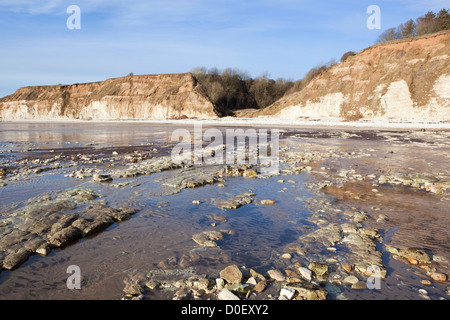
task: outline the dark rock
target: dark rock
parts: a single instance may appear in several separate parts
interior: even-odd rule
[[[32,254],[31,250],[21,249],[16,252],[8,254],[5,258],[3,262],[3,267],[8,270],[12,270],[17,268],[18,267],[28,259]]]
[[[63,247],[79,239],[82,235],[82,231],[79,229],[72,226],[69,226],[65,228],[52,235],[49,239],[49,243],[54,246],[57,247]]]

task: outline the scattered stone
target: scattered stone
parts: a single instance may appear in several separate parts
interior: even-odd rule
[[[425,285],[431,285],[431,281],[427,280],[421,280],[421,283]]]
[[[280,290],[280,297],[283,296],[287,298],[287,300],[291,300],[294,296],[296,291],[292,288],[285,287]]]
[[[416,260],[420,263],[429,263],[431,259],[430,255],[424,250],[423,249],[415,248],[408,248],[406,249],[400,249],[398,255],[399,253],[399,256],[407,259],[411,259]]]
[[[244,169],[243,175],[244,177],[253,178],[257,176],[258,174],[256,170],[254,169],[246,169],[245,171]]]
[[[253,287],[248,284],[236,283],[238,284],[226,285],[225,288],[231,291],[241,297],[246,297],[250,290]]]
[[[399,250],[397,248],[390,246],[386,246],[385,248],[387,252],[388,252],[394,255],[398,255],[399,254]]]
[[[341,266],[345,271],[349,273],[350,271],[351,273],[352,267],[350,264],[346,263],[342,263]]]
[[[216,284],[217,290],[221,290],[225,287],[225,283],[224,279],[220,278],[217,278],[216,280]]]
[[[260,293],[262,292],[266,289],[267,285],[267,281],[265,280],[261,280],[263,281],[260,281],[255,285],[254,290],[255,292]]]
[[[305,279],[309,281],[313,280],[312,279],[312,271],[307,268],[303,267],[299,267],[298,270],[301,276]]]
[[[198,200],[192,200],[192,203],[196,205],[200,205],[200,201]]]
[[[224,239],[224,237],[222,233],[218,231],[205,231],[200,233],[199,233],[192,236],[192,238],[197,244],[208,247],[217,247],[218,245],[215,241]]]
[[[236,265],[231,265],[220,271],[220,278],[224,279],[229,284],[236,284],[241,283],[243,279],[243,275],[242,273]]]
[[[112,175],[106,175],[94,174],[92,178],[92,181],[97,182],[110,182],[114,179],[110,176]]]
[[[267,274],[270,278],[276,281],[280,281],[281,282],[286,280],[286,277],[278,270],[273,270],[275,269],[267,271]]]
[[[351,284],[351,285],[355,284],[360,281],[359,280],[358,278],[352,275],[351,275],[344,278],[343,283],[347,284]]]
[[[441,282],[445,282],[447,279],[447,275],[443,273],[437,272],[431,272],[430,275],[431,279],[435,281]]]
[[[0,170],[0,177],[6,177],[7,173],[6,169],[2,168]]]
[[[360,290],[361,289],[366,289],[367,287],[367,283],[363,281],[359,281],[357,282],[353,284],[352,284],[351,288],[354,289]]]
[[[275,205],[275,200],[265,199],[263,200],[261,200],[261,204],[264,205]]]
[[[237,209],[244,205],[249,204],[253,202],[253,199],[250,197],[255,195],[251,192],[247,192],[240,194],[229,198],[220,200],[215,200],[214,205],[221,209]]]
[[[229,290],[225,288],[226,289],[223,289],[219,292],[218,297],[219,300],[240,300],[239,297],[234,294]]]
[[[158,289],[161,285],[161,283],[159,281],[152,279],[150,280],[145,283],[145,287],[146,287],[151,290],[153,290]]]
[[[297,299],[300,300],[326,300],[328,293],[325,289],[317,285],[310,283],[293,283],[288,285],[288,287],[294,289],[297,293]]]
[[[315,262],[311,262],[308,266],[309,269],[318,277],[326,277],[328,273],[329,269],[328,265],[320,263]]]
[[[281,255],[280,258],[288,260],[292,258],[292,255],[288,253],[285,253]]]

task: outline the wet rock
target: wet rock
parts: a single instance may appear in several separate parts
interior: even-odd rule
[[[327,247],[335,245],[337,242],[341,241],[342,237],[341,234],[342,230],[340,226],[336,224],[330,224],[300,238],[301,241],[316,241],[321,243]]]
[[[328,265],[320,263],[315,262],[311,262],[308,266],[309,269],[319,278],[325,278],[328,274],[329,269]]]
[[[255,195],[251,192],[247,192],[234,196],[233,196],[229,198],[220,200],[216,200],[214,203],[215,206],[221,209],[237,209],[244,205],[249,204],[253,202],[253,199],[250,197]]]
[[[50,244],[46,243],[44,243],[38,248],[37,248],[35,252],[40,255],[45,256],[49,254],[51,250]]]
[[[100,218],[94,219],[88,219],[81,217],[72,223],[72,227],[73,226],[82,231],[82,236],[84,237],[92,235],[101,231],[112,225],[114,221],[111,219],[104,219]]]
[[[129,296],[137,296],[141,295],[144,291],[144,286],[141,278],[133,275],[128,277],[123,280],[125,286],[123,290],[124,294],[125,294]]]
[[[252,286],[248,284],[237,283],[239,284],[227,285],[226,284],[225,288],[231,291],[239,297],[245,298],[247,295],[251,290],[253,286]]]
[[[246,169],[245,171],[244,169],[243,175],[244,177],[251,178],[255,178],[258,174],[256,170],[254,169]]]
[[[351,273],[352,267],[350,264],[346,263],[342,263],[341,266],[345,271],[349,273],[350,271]]]
[[[54,224],[58,221],[58,217],[54,216],[51,216],[44,218],[35,222],[30,226],[29,226],[27,230],[32,233],[42,236],[46,235],[50,230]]]
[[[219,292],[218,297],[219,300],[240,300],[240,298],[234,294],[229,290],[225,288],[226,289],[223,289]]]
[[[196,205],[200,205],[200,201],[198,200],[192,200],[192,203]]]
[[[353,284],[352,284],[351,288],[354,289],[360,290],[361,289],[367,289],[367,283],[363,281],[359,281],[357,282]]]
[[[278,270],[272,269],[267,272],[267,275],[272,279],[276,281],[278,281],[282,282],[286,280],[286,277]]]
[[[32,235],[32,237],[29,237],[29,239],[23,243],[23,248],[32,252],[36,252],[37,248],[38,249],[45,244],[47,244],[46,240],[45,240],[41,237],[37,235]]]
[[[399,254],[399,250],[396,248],[392,246],[386,246],[385,248],[387,252],[388,252],[394,255],[398,255]]]
[[[431,272],[430,275],[431,279],[435,281],[441,282],[445,282],[447,279],[447,275],[443,273],[437,272]]]
[[[31,250],[21,249],[16,252],[11,253],[7,255],[3,261],[3,267],[8,270],[12,270],[15,269],[25,262],[32,254]]]
[[[58,221],[52,225],[50,232],[50,234],[54,234],[58,232],[72,224],[72,222],[76,220],[79,216],[78,213],[74,213],[70,214],[67,214],[61,215]]]
[[[102,174],[104,175],[98,174],[94,174],[92,177],[92,181],[97,182],[109,182],[113,181],[113,179],[110,175]]]
[[[297,293],[297,299],[300,300],[326,300],[328,293],[325,289],[317,285],[310,283],[293,283],[288,285],[288,287],[294,289]]]
[[[197,244],[208,247],[217,247],[218,245],[215,241],[223,240],[224,238],[223,234],[221,232],[217,231],[206,231],[196,234],[193,235],[192,238]]]
[[[310,281],[312,280],[312,271],[307,268],[303,267],[299,267],[298,270],[300,274],[305,280]]]
[[[411,259],[416,260],[420,263],[428,263],[432,260],[430,256],[425,250],[417,248],[408,248],[406,249],[400,249],[398,253],[399,256],[406,259]]]
[[[260,293],[262,292],[266,289],[267,285],[267,281],[265,280],[261,280],[263,281],[260,281],[255,285],[254,290],[255,292]]]
[[[30,234],[29,232],[14,228],[8,233],[2,236],[0,240],[0,251],[3,251],[14,252],[22,248],[22,242],[25,241],[29,238]]]
[[[76,204],[71,201],[67,199],[59,199],[52,201],[47,201],[38,203],[34,203],[25,207],[21,210],[26,216],[30,218],[34,218],[37,216],[46,216],[50,215],[54,213],[60,213],[66,211],[72,210],[76,208]]]
[[[72,226],[68,226],[52,235],[49,239],[49,243],[54,246],[60,248],[58,247],[63,247],[79,239],[82,235],[82,231],[79,229]]]
[[[7,172],[6,169],[2,168],[0,168],[0,177],[6,177],[7,176]]]
[[[239,268],[235,265],[231,265],[220,271],[220,278],[224,279],[228,284],[237,284],[242,282],[243,280],[243,275]]]
[[[263,205],[267,205],[272,206],[270,205],[275,205],[275,200],[267,199],[263,199],[262,201],[261,199],[261,204]]]
[[[346,284],[350,284],[352,285],[360,281],[359,280],[356,276],[350,275],[343,279],[343,283]]]

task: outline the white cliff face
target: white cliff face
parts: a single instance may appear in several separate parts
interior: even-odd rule
[[[74,119],[87,120],[118,120],[141,119],[168,119],[191,118],[217,118],[213,104],[204,96],[195,90],[196,83],[190,74],[174,74],[170,75],[155,75],[127,77],[107,80],[103,82],[82,84],[67,86],[28,87],[19,89],[15,94],[0,99],[0,119],[5,120],[70,120]]]
[[[342,93],[338,92],[326,95],[320,98],[318,102],[316,102],[309,100],[303,105],[297,105],[286,108],[280,111],[277,116],[281,118],[301,117],[308,118],[339,118],[341,111],[341,106],[344,101],[344,97]]]

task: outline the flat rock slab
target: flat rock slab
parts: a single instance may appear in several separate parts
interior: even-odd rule
[[[254,194],[251,192],[247,192],[234,196],[230,197],[226,199],[216,200],[214,203],[215,206],[221,209],[237,209],[244,205],[252,203]]]
[[[208,247],[217,247],[218,245],[215,241],[224,239],[224,237],[223,233],[216,231],[205,231],[200,233],[192,235],[192,238],[197,244]]]

